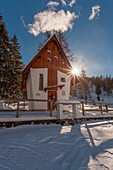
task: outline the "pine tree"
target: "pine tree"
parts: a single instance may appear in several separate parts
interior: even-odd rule
[[[83,100],[84,98],[87,103],[87,100],[90,96],[90,92],[89,81],[87,77],[86,76],[86,72],[87,71],[83,70],[82,69],[81,74],[79,78],[80,86],[79,87],[80,95]]]
[[[21,78],[22,68],[22,62],[19,60],[23,58],[22,57],[20,53],[20,48],[17,37],[16,36],[15,34],[11,40],[12,44],[13,58],[14,59],[13,66],[13,75],[12,82],[13,86],[12,84],[11,88],[13,91],[13,95],[16,99],[20,93]]]
[[[11,63],[12,55],[11,47],[10,38],[9,39],[8,34],[6,28],[6,27],[1,16],[0,17],[0,96],[3,97],[8,97],[8,92],[11,72],[12,67]]]
[[[98,85],[97,83],[96,88],[97,100],[100,101],[101,88],[99,83]]]
[[[10,38],[9,38],[7,30],[4,22],[3,21],[2,16],[0,16],[0,97],[13,97],[13,98],[17,96],[18,92],[18,90],[19,84],[17,79],[19,78],[21,70],[20,65],[18,61],[20,60],[19,47],[17,41],[16,43],[16,39],[11,42]]]
[[[108,97],[112,92],[112,80],[110,76],[106,76],[105,81],[105,87]]]
[[[57,31],[57,36],[60,43],[67,57],[71,60],[73,60],[73,56],[69,48],[69,45],[67,40],[63,32],[59,31],[58,33]]]

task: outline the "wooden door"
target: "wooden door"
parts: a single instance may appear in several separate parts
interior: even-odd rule
[[[52,100],[52,109],[53,111],[56,107],[56,104],[55,104],[57,100],[57,91],[55,90],[49,90],[48,93],[48,99],[51,100]],[[50,105],[50,101],[48,104],[48,110],[50,110],[51,106]]]

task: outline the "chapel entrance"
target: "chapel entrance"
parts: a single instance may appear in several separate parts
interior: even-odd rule
[[[49,90],[48,92],[48,96],[49,100],[52,100],[52,110],[54,110],[56,108],[56,104],[55,104],[57,100],[57,91],[55,90]],[[50,110],[51,106],[50,102],[48,102],[48,110]]]

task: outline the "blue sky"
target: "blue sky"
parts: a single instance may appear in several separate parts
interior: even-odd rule
[[[109,75],[113,76],[113,66],[112,62],[113,56],[113,14],[112,10],[113,4],[113,0],[60,0],[56,1],[42,0],[0,0],[0,12],[2,15],[8,31],[10,38],[15,34],[17,35],[20,45],[21,49],[21,53],[23,57],[23,62],[26,64],[32,59],[37,52],[39,44],[43,41],[44,37],[44,31],[48,29],[52,28],[54,21],[57,21],[54,29],[61,29],[65,34],[69,43],[69,48],[70,46],[71,51],[76,59],[76,66],[85,69],[88,76],[104,75]],[[48,20],[46,27],[38,29],[37,30],[36,26],[43,25],[45,21],[47,16],[50,16]],[[37,19],[34,19],[34,15],[37,15]],[[63,22],[65,18],[65,23]]]

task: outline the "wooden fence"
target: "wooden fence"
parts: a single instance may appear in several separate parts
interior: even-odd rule
[[[0,109],[0,112],[16,112],[16,118],[20,117],[19,116],[19,112],[37,112],[41,110],[38,109],[27,109],[29,110],[25,109],[26,102],[45,102],[50,103],[50,112],[49,110],[50,114],[50,117],[52,117],[53,104],[53,100],[45,100],[31,99],[24,99],[26,100],[22,99],[12,99],[2,98],[1,97],[0,102],[7,104],[9,107],[11,103],[12,104],[15,104],[16,106],[16,108],[14,109]],[[23,102],[23,109],[21,108],[20,110],[20,103]],[[45,111],[47,111],[46,109]]]
[[[16,107],[17,108],[11,109],[0,109],[0,112],[15,112],[16,114],[15,116],[16,118],[19,117],[19,113],[22,112],[37,112],[41,110],[38,109],[25,109],[26,101],[27,103],[32,102],[45,102],[50,103],[50,107],[49,116],[52,117],[53,108],[54,102],[53,104],[53,100],[46,100],[30,99],[24,99],[26,100],[20,99],[9,99],[3,98],[1,99],[0,100],[1,102],[5,103],[10,106],[11,103],[15,103]],[[104,112],[108,113],[112,111],[113,111],[113,103],[107,102],[81,102],[81,108],[80,108],[82,112],[82,115],[85,116],[86,112],[99,112],[102,116],[104,113]],[[20,108],[20,103],[23,102],[23,108]],[[109,107],[112,106],[111,108]],[[96,109],[95,107],[96,105]],[[46,109],[45,111],[47,111]],[[89,107],[91,108],[88,108]]]
[[[82,108],[82,112],[83,116],[85,116],[85,112],[100,112],[101,115],[103,115],[103,112],[107,112],[108,113],[112,111],[113,111],[113,103],[109,102],[81,102]],[[87,108],[87,106],[90,106],[90,108]],[[112,106],[110,109],[109,106]],[[95,106],[97,107],[99,108],[95,108]]]

